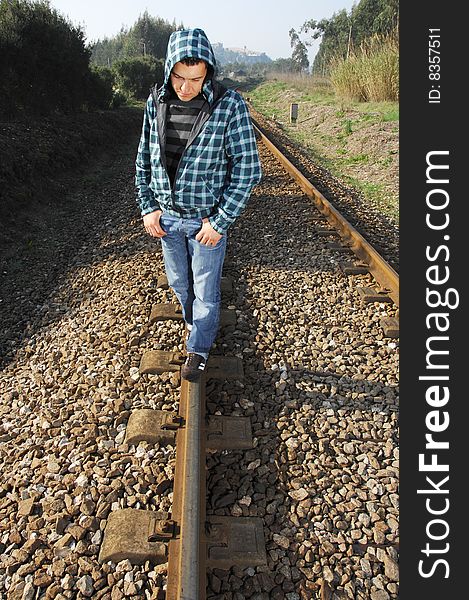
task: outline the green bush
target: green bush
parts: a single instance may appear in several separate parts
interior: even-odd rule
[[[164,61],[147,55],[125,59],[115,63],[114,68],[116,75],[116,81],[119,89],[130,97],[137,99],[145,99],[148,97],[150,88],[156,83],[159,85],[163,83],[164,73]]]
[[[113,91],[113,95],[111,103],[111,109],[115,109],[124,104],[128,101],[127,96],[119,90],[117,89]]]
[[[90,70],[87,82],[88,86],[87,95],[87,106],[91,109],[96,108],[105,110],[112,108],[113,96],[114,96],[115,76],[112,70],[106,67],[93,67]]]

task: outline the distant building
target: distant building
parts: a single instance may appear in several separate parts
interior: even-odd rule
[[[212,45],[217,61],[221,65],[232,63],[252,64],[257,63],[267,63],[272,62],[272,59],[263,52],[259,52],[250,50],[245,46],[241,48],[237,47],[225,48],[222,43],[217,42]]]

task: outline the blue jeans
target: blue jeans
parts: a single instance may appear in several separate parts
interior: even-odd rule
[[[222,270],[226,247],[226,233],[215,246],[206,246],[194,239],[202,225],[202,219],[184,219],[163,213],[160,218],[160,224],[167,234],[161,240],[166,273],[169,285],[175,293],[181,305],[184,321],[192,327],[187,343],[187,352],[196,353],[207,358],[218,331],[220,314],[221,296],[220,290]]]

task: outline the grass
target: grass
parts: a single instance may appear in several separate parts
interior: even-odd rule
[[[273,80],[264,82],[255,88],[249,91],[249,96],[255,104],[257,110],[267,115],[270,110],[274,109],[279,113],[289,118],[290,104],[294,102],[303,103],[309,103],[319,105],[333,105],[334,101],[334,95],[332,91],[325,91],[321,88],[315,88],[313,83],[303,88],[298,81],[281,81]]]
[[[143,111],[145,107],[146,101],[146,99],[136,99],[131,97],[126,100],[125,105],[126,107],[139,109]]]
[[[361,192],[365,198],[373,198],[375,204],[380,211],[398,224],[399,219],[399,208],[393,196],[392,197],[383,185],[370,183],[348,176],[344,179],[353,187]]]
[[[391,121],[399,122],[399,103],[390,101],[376,102],[361,102],[337,98],[331,88],[314,87],[314,82],[303,88],[298,80],[287,81],[269,80],[263,82],[255,88],[249,91],[249,96],[253,102],[256,110],[270,117],[269,111],[275,110],[278,117],[284,117],[289,119],[290,104],[294,102],[305,105],[310,104],[317,106],[330,106],[337,107],[337,118],[344,117],[348,111],[354,110],[360,113],[362,119],[366,120],[386,122]],[[301,114],[299,120],[301,121]]]
[[[399,106],[397,102],[385,101],[381,102],[354,102],[349,105],[362,113],[362,118],[373,120],[379,115],[379,119],[384,122],[399,122]]]

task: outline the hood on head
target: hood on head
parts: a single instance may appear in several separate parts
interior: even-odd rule
[[[202,90],[208,98],[210,95],[211,87],[210,80],[214,75],[216,71],[216,59],[211,45],[204,31],[198,27],[194,29],[182,30],[173,32],[170,37],[167,50],[165,65],[164,87],[168,89],[170,73],[175,64],[186,57],[191,57],[198,58],[206,62],[208,67],[208,76]]]

